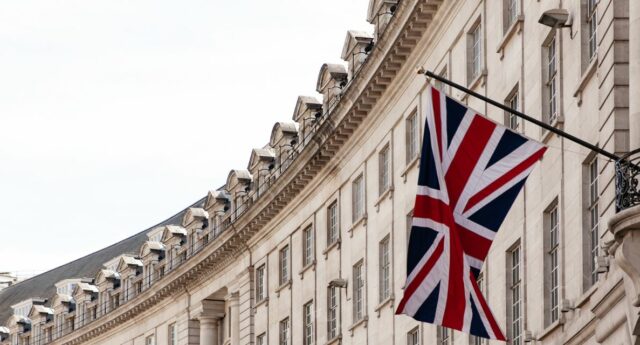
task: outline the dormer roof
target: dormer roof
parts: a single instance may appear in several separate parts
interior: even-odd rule
[[[131,266],[136,267],[142,267],[143,265],[142,261],[132,256],[122,256],[120,262],[118,266],[118,271],[123,271],[127,268]]]
[[[34,316],[42,314],[54,315],[54,310],[48,307],[46,307],[42,305],[34,305],[31,310],[30,314],[28,315],[33,316]]]
[[[220,201],[224,203],[226,201],[230,200],[229,194],[226,191],[222,190],[212,190],[214,191],[209,191],[205,202],[205,207],[208,209],[216,203],[216,201]]]
[[[373,36],[366,32],[362,31],[348,30],[343,47],[341,58],[344,60],[349,61],[352,53],[356,53],[352,50],[358,45],[366,46],[373,41]]]
[[[187,231],[184,227],[177,225],[166,225],[163,233],[162,240],[163,242],[175,236],[187,236],[188,232]]]
[[[107,280],[116,280],[120,279],[120,274],[117,272],[113,270],[107,269],[101,269],[96,276],[95,280],[97,285]]]
[[[297,124],[294,122],[277,122],[274,126],[271,133],[270,144],[271,147],[277,147],[279,141],[282,137],[286,136],[290,136],[297,135],[298,131]]]
[[[154,252],[161,252],[165,250],[165,247],[163,243],[155,241],[147,241],[142,247],[140,251],[140,256],[143,257],[153,251]]]
[[[229,172],[227,179],[226,184],[227,189],[230,190],[240,183],[244,184],[248,184],[252,181],[252,177],[251,173],[247,170],[241,169],[234,169]]]
[[[197,220],[201,220],[201,221],[209,219],[209,215],[207,211],[202,208],[198,207],[192,207],[188,209],[183,218],[182,225],[185,227],[192,223],[193,221]]]
[[[308,110],[316,111],[322,109],[322,103],[314,97],[310,96],[298,96],[292,117],[295,122],[301,122],[304,114]]]
[[[78,293],[79,292],[86,292],[95,293],[99,292],[98,288],[94,285],[89,283],[84,282],[80,282],[76,287],[74,290],[74,295]]]
[[[73,297],[73,296],[66,294],[56,294],[53,299],[51,305],[55,307],[56,305],[61,304],[73,303],[75,301]]]
[[[367,14],[367,21],[370,23],[374,23],[376,17],[379,13],[380,9],[381,8],[383,4],[397,4],[399,0],[370,0],[368,9]]]
[[[317,81],[316,91],[322,93],[324,89],[330,80],[342,81],[346,81],[348,75],[345,66],[341,64],[330,64],[326,63],[322,65],[319,73]]]

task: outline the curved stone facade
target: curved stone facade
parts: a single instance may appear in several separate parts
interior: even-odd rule
[[[266,145],[251,151],[247,168],[231,170],[225,184],[179,214],[149,231],[136,252],[125,251],[107,262],[90,277],[60,274],[55,296],[33,296],[13,305],[12,315],[0,329],[0,344],[232,344],[432,344],[487,344],[457,332],[452,333],[393,314],[404,285],[407,235],[416,187],[419,148],[425,111],[427,79],[415,71],[423,66],[469,87],[617,153],[628,151],[629,138],[640,136],[629,128],[629,83],[640,83],[640,76],[629,76],[629,38],[640,33],[629,31],[629,1],[601,0],[592,8],[577,0],[560,3],[574,16],[570,28],[551,29],[536,22],[554,4],[539,1],[371,0],[366,18],[375,26],[372,33],[348,31],[343,47],[342,62],[321,65],[316,88],[323,100],[301,95],[296,101],[292,122],[276,122]],[[480,284],[495,315],[515,345],[530,341],[544,344],[630,344],[636,342],[638,279],[626,277],[636,271],[635,239],[620,247],[616,235],[629,232],[606,228],[615,211],[614,164],[537,127],[513,119],[497,109],[436,83],[436,85],[489,117],[550,146],[549,151],[532,174],[497,237],[482,271]],[[595,55],[589,55],[589,43],[596,42]],[[593,28],[589,26],[593,12],[598,20]]]

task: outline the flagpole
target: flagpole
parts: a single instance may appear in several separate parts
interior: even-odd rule
[[[621,158],[614,154],[574,136],[546,123],[529,116],[521,112],[506,106],[489,98],[475,92],[461,85],[436,74],[430,71],[425,71],[421,69],[419,72],[424,74],[428,77],[435,79],[448,85],[497,107],[552,132],[591,150],[597,153],[607,157],[615,161],[619,161]]]

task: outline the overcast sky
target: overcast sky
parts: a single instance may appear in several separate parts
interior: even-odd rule
[[[132,235],[162,221],[224,183],[230,168],[245,168],[252,148],[267,144],[274,122],[290,120],[298,94],[315,95],[315,83],[322,62],[338,62],[347,29],[373,30],[365,20],[368,0],[207,0],[0,0],[0,271],[38,272],[51,269]]]

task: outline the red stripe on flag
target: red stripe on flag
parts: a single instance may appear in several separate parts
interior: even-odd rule
[[[405,289],[403,298],[398,307],[395,314],[401,314],[403,311],[407,302],[423,282],[426,277],[430,272],[435,265],[435,263],[439,260],[444,248],[444,243],[441,239],[438,244],[433,253],[411,282]]]
[[[466,304],[464,285],[464,260],[462,248],[459,237],[459,232],[451,230],[449,238],[450,245],[449,251],[450,261],[448,280],[448,291],[442,324],[443,326],[460,330],[462,329],[464,318],[460,315],[464,315]]]
[[[476,114],[473,119],[467,133],[473,133],[473,135],[465,135],[463,140],[458,149],[456,154],[447,171],[445,178],[452,209],[454,209],[465,186],[471,174],[496,126],[495,124],[484,118]]]
[[[506,338],[497,324],[484,298],[477,285],[475,278],[472,273],[470,273],[471,285],[474,290],[481,307],[485,315],[486,319],[489,323],[492,330],[497,340],[506,341]]]
[[[413,216],[417,218],[427,218],[433,220],[434,222],[446,224],[449,226],[454,223],[452,211],[449,207],[449,205],[437,199],[423,195],[417,195],[414,210]]]
[[[484,261],[488,253],[490,247],[492,243],[492,241],[456,224],[458,231],[460,240],[464,253],[479,260]]]
[[[543,155],[546,150],[545,146],[528,158],[493,182],[469,199],[464,211],[465,212],[471,208],[498,189],[502,187],[512,179],[536,163]]]
[[[440,96],[440,92],[435,88],[431,88],[432,92],[431,98],[433,106],[434,114],[435,125],[437,146],[439,154],[439,159],[442,160],[442,124]]]

